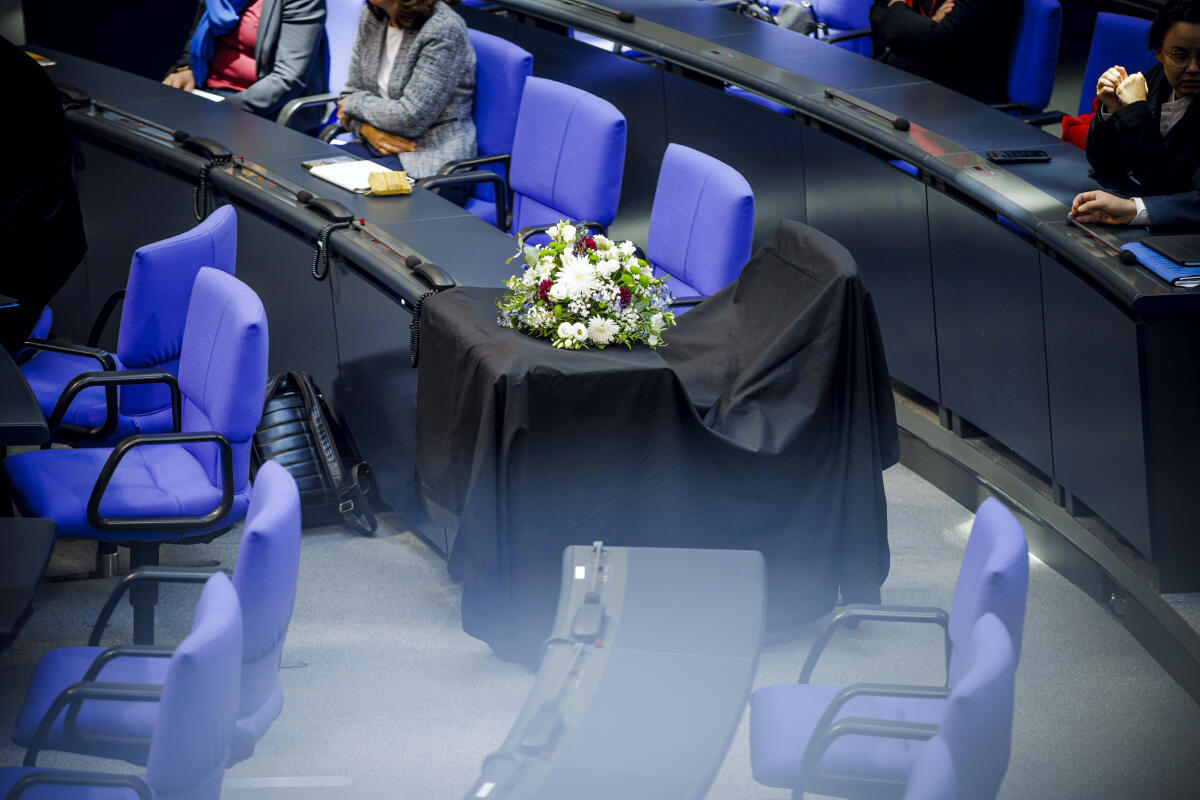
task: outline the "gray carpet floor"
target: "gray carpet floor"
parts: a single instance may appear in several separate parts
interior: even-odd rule
[[[307,531],[303,540],[299,594],[284,654],[284,711],[251,759],[230,769],[223,796],[235,800],[298,798],[460,798],[468,790],[483,757],[500,744],[533,682],[532,672],[493,657],[486,645],[462,633],[459,623],[460,592],[447,575],[443,561],[392,516],[373,540],[333,529]],[[1029,607],[1018,683],[1012,759],[1001,798],[1200,798],[1200,709],[1105,610],[1035,559],[1031,564]],[[948,606],[972,515],[900,465],[886,472],[893,570],[883,590],[884,602]],[[40,652],[83,642],[113,580],[42,584],[33,616],[17,642],[0,656],[0,730],[11,730],[30,673]],[[835,640],[818,669],[816,681],[838,684],[862,680],[939,683],[943,677],[937,631],[866,625]],[[787,793],[755,784],[750,775],[747,727],[745,718],[708,797],[714,800],[781,798]],[[764,685],[794,681],[816,627],[764,648],[756,683]],[[166,588],[159,609],[159,640],[178,641],[188,627],[195,588]],[[238,530],[206,546],[165,548],[164,563],[214,558],[231,567],[240,536]],[[65,573],[89,567],[92,550],[84,543],[60,542],[50,572]],[[135,770],[127,765],[48,753],[38,762],[50,766]],[[130,622],[125,604],[109,630],[108,643],[128,641]],[[20,764],[22,750],[0,741],[0,764]]]

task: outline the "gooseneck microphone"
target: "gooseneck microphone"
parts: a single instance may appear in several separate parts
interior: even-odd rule
[[[1135,254],[1129,250],[1123,250],[1120,251],[1118,258],[1121,262],[1126,265],[1132,266],[1137,264],[1138,260]]]

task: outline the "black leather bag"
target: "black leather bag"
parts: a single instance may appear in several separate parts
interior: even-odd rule
[[[373,534],[378,526],[368,498],[374,487],[369,465],[361,459],[349,433],[331,415],[320,392],[306,372],[292,371],[271,376],[268,382],[262,418],[254,437],[251,458],[252,476],[268,458],[277,461],[293,476],[299,489],[304,527],[340,523],[363,535]]]

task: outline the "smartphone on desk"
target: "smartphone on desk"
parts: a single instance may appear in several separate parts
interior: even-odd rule
[[[1043,163],[1051,161],[1051,155],[1043,150],[992,150],[986,151],[986,157],[995,164],[1002,164]]]

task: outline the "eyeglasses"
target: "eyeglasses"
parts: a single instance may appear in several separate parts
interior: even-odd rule
[[[1167,58],[1173,66],[1181,68],[1186,67],[1194,60],[1196,61],[1198,66],[1200,66],[1200,52],[1193,53],[1181,48],[1174,48],[1166,53]]]

